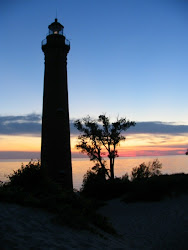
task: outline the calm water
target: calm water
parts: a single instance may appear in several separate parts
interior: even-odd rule
[[[154,159],[158,158],[159,160],[162,164],[162,173],[168,173],[166,174],[177,173],[188,173],[188,156],[184,155],[180,155],[176,156],[170,156],[148,157],[125,157],[117,158],[115,162],[115,176],[120,177],[126,173],[130,174],[133,167],[138,166],[143,162],[153,161]],[[73,176],[74,188],[78,189],[80,188],[82,183],[83,177],[87,170],[91,168],[94,164],[87,159],[85,158],[73,158],[72,161],[73,172]],[[2,160],[1,158],[0,163],[0,180],[2,181],[6,181],[9,174],[13,173],[13,170],[17,170],[21,165],[21,163],[26,164],[30,161],[25,159],[7,160]]]

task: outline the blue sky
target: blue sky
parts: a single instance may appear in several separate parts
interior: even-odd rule
[[[187,107],[188,103],[187,95],[188,91],[188,34],[187,30],[188,22],[188,5],[187,1],[120,0],[116,1],[109,0],[95,1],[74,0],[64,1],[13,1],[7,0],[0,3],[1,15],[1,42],[0,51],[1,57],[0,61],[1,73],[0,79],[1,85],[0,114],[5,115],[16,115],[33,113],[41,113],[42,107],[42,100],[44,65],[44,56],[41,50],[41,42],[47,34],[48,26],[55,18],[57,8],[57,16],[59,20],[65,27],[64,31],[67,37],[71,42],[71,48],[68,58],[68,67],[70,118],[77,118],[88,114],[96,116],[102,112],[106,112],[112,116],[126,116],[137,121],[160,121],[184,123],[188,123]]]
[[[188,125],[188,100],[187,96],[188,90],[188,1],[182,0],[71,0],[45,0],[33,0],[29,1],[19,0],[0,0],[1,39],[0,44],[0,66],[1,70],[0,79],[0,113],[1,117],[12,116],[26,116],[32,114],[42,114],[42,104],[44,68],[44,57],[41,47],[41,41],[45,38],[48,31],[48,25],[53,22],[57,11],[57,18],[64,26],[64,33],[71,43],[71,47],[68,57],[68,80],[69,96],[70,118],[74,119],[89,115],[96,117],[102,113],[107,113],[113,120],[117,115],[126,117],[137,122],[152,122],[156,121],[181,125]]]

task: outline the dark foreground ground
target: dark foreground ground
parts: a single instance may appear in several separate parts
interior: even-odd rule
[[[141,202],[129,203],[123,202],[119,199],[114,199],[106,202],[106,205],[100,208],[99,212],[107,216],[120,236],[113,236],[103,232],[103,237],[88,231],[80,231],[63,226],[58,226],[51,221],[53,215],[35,208],[29,208],[18,205],[5,203],[0,203],[0,245],[2,250],[11,249],[170,249],[168,250],[177,249],[188,249],[188,195],[180,195],[182,196],[167,198],[158,202]]]

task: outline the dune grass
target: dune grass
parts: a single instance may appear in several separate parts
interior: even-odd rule
[[[152,162],[144,163],[146,162],[141,163],[138,167],[133,168],[130,177],[127,173],[123,176],[121,178],[109,179],[104,178],[99,172],[92,170],[87,171],[84,177],[83,183],[81,189],[81,194],[87,197],[93,197],[99,200],[104,200],[111,199],[119,197],[127,202],[148,201],[159,201],[166,197],[188,193],[188,175],[183,173],[167,175],[162,175],[161,171],[162,165],[157,158]]]
[[[167,197],[175,196],[188,193],[188,174],[181,173],[168,175],[156,174],[152,175],[144,172],[140,175],[140,169],[138,170],[139,176],[135,175],[133,178],[126,175],[121,178],[116,178],[113,180],[108,179],[106,180],[99,177],[94,173],[90,174],[88,173],[84,182],[81,189],[81,194],[86,197],[92,197],[98,200],[106,200],[115,198],[120,197],[127,202],[150,201],[159,201]]]
[[[0,184],[0,201],[20,204],[24,206],[36,207],[45,210],[54,214],[53,222],[60,224],[69,226],[78,229],[88,229],[96,232],[95,227],[111,234],[116,234],[115,230],[109,222],[107,218],[98,213],[97,209],[107,200],[120,197],[119,198],[126,202],[137,202],[142,201],[146,202],[155,201],[159,201],[167,197],[177,196],[183,194],[188,194],[188,174],[156,175],[148,177],[149,176],[143,176],[143,178],[134,178],[132,179],[125,175],[121,178],[115,178],[114,180],[99,178],[95,174],[87,175],[80,192],[73,190],[65,190],[57,183],[46,177],[42,172],[40,162],[29,162],[26,166],[22,166],[19,170],[13,172],[9,177],[9,182]]]
[[[107,218],[97,213],[97,209],[100,203],[95,200],[86,198],[80,195],[79,191],[71,190],[64,190],[60,185],[48,178],[43,176],[40,165],[40,162],[30,162],[25,166],[23,166],[18,170],[9,176],[9,182],[0,185],[0,200],[4,202],[16,203],[24,206],[37,207],[45,210],[54,214],[53,222],[60,224],[69,226],[76,229],[87,229],[93,231],[97,231],[93,228],[98,228],[104,231],[112,234],[116,233],[112,226],[108,221]]]

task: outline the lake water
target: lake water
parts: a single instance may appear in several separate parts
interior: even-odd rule
[[[152,161],[157,158],[162,164],[162,168],[161,170],[163,174],[182,173],[188,173],[188,156],[184,155],[179,155],[175,156],[141,157],[122,157],[116,158],[115,163],[115,176],[120,177],[126,173],[130,174],[133,167],[139,166],[142,162],[148,163],[146,162]],[[75,189],[80,189],[83,180],[83,176],[94,164],[86,158],[72,158],[73,178],[73,184]],[[4,159],[0,159],[0,180],[4,182],[8,180],[7,176],[13,172],[13,170],[16,170],[21,167],[21,163],[26,164],[31,160],[23,159],[10,160]]]

